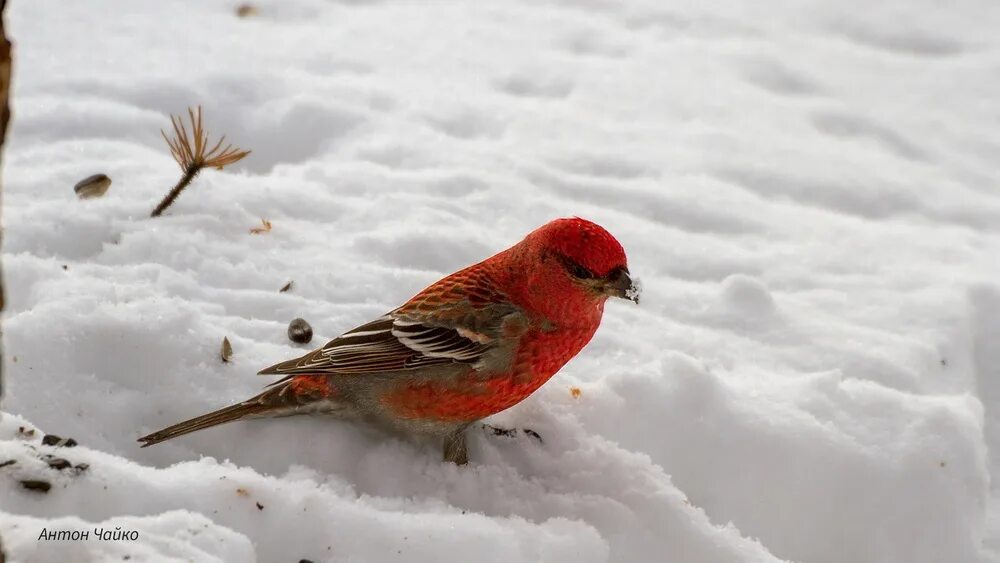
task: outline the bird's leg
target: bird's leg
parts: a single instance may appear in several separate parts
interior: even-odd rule
[[[503,428],[483,423],[482,427],[484,431],[495,436],[512,437],[516,437],[518,430],[517,428]],[[539,443],[544,443],[542,437],[534,430],[527,428],[522,428],[521,432],[539,441]]]
[[[443,458],[446,462],[450,461],[460,466],[468,463],[468,455],[466,443],[465,426],[453,432],[444,438],[443,447]]]

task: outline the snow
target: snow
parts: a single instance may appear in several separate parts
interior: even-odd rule
[[[254,556],[252,543],[244,536],[212,523],[209,519],[200,514],[183,511],[170,511],[153,517],[116,517],[113,522],[88,523],[72,516],[45,520],[26,516],[5,514],[0,516],[8,542],[7,546],[13,555],[24,561],[50,561],[111,560],[154,561],[166,563],[196,561],[208,563],[252,560]],[[96,541],[96,530],[103,532],[120,532],[122,528],[139,533],[142,541],[128,543]],[[66,540],[56,541],[38,540],[39,535],[55,530],[77,532],[80,537],[87,532],[87,539],[75,541]]]
[[[509,3],[302,0],[260,1],[258,16],[237,18],[234,2],[12,2],[7,19],[17,48],[13,127],[4,155],[5,395],[0,429],[0,484],[0,533],[11,561],[364,561],[988,562],[1000,560],[1000,498],[991,476],[1000,470],[1000,175],[995,167],[1000,119],[1000,5],[986,1],[799,2],[563,1]],[[260,368],[310,349],[287,341],[287,323],[300,316],[313,325],[316,345],[390,309],[441,276],[500,250],[551,218],[573,215],[599,221],[621,240],[644,287],[641,303],[611,302],[595,341],[535,395],[489,422],[536,430],[544,441],[473,434],[469,467],[441,464],[438,446],[347,423],[302,417],[232,424],[139,450],[137,436],[250,396],[271,380],[252,375]],[[161,218],[147,215],[180,175],[159,134],[174,114],[201,103],[209,130],[254,153],[225,171],[205,171]],[[41,530],[138,530],[138,542],[37,540]],[[114,181],[104,197],[80,202],[72,186],[98,172]],[[49,469],[44,454],[90,465],[84,471]],[[81,445],[71,448],[41,445],[43,433],[74,437]],[[25,478],[50,481],[48,493],[25,490]],[[223,336],[233,342],[233,363],[218,359]],[[270,233],[249,234],[263,217],[274,225]]]

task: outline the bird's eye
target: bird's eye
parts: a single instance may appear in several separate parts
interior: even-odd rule
[[[570,271],[573,276],[580,279],[590,279],[595,276],[587,269],[580,265],[576,263],[570,263]]]
[[[574,260],[562,254],[556,254],[556,256],[562,264],[566,271],[572,276],[578,279],[593,279],[597,277],[591,271]]]

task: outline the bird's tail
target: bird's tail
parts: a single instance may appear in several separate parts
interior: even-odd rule
[[[278,382],[262,393],[248,400],[173,425],[137,439],[145,447],[156,444],[180,436],[203,429],[242,419],[266,416],[279,416],[293,414],[305,405],[329,398],[331,394],[326,376],[301,375],[287,378]]]
[[[178,423],[138,439],[142,443],[141,447],[145,447],[202,429],[261,414],[266,412],[271,408],[262,404],[248,401],[234,405]]]

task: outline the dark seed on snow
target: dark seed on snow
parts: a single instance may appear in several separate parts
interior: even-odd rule
[[[13,459],[2,462],[0,462],[0,468],[15,464],[16,464],[17,461]]]
[[[69,438],[63,439],[58,436],[49,434],[43,437],[42,441],[42,445],[73,447],[77,445],[77,443],[73,438]]]
[[[289,291],[293,286],[294,281],[290,281],[284,285],[280,290],[279,288],[279,293],[283,293]]]
[[[85,463],[80,463],[75,466],[74,465],[74,470],[79,473],[85,471],[89,468],[89,464]]]
[[[313,334],[312,328],[303,318],[295,318],[289,325],[287,333],[288,333],[288,338],[294,342],[301,343],[307,343],[311,341]]]
[[[71,467],[71,463],[67,460],[62,458],[53,458],[55,457],[45,460],[48,466],[58,470],[62,470]]]
[[[34,480],[22,480],[20,482],[23,487],[27,489],[42,492],[47,492],[51,489],[51,485],[48,481]]]
[[[111,184],[111,180],[106,174],[98,173],[83,179],[74,186],[74,190],[80,199],[86,199],[99,197],[105,194]]]

